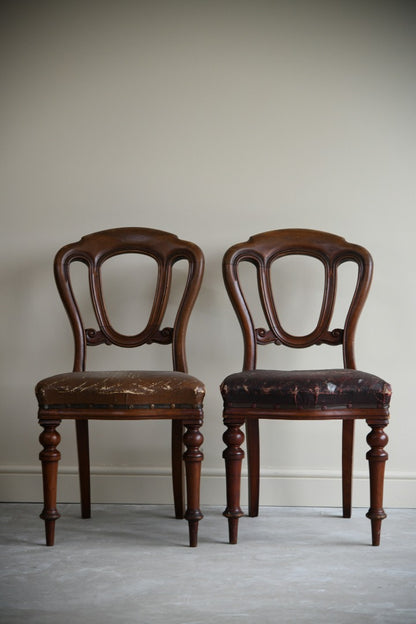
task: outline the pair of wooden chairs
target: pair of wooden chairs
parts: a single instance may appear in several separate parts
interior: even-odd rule
[[[42,379],[36,386],[39,423],[44,428],[40,436],[44,497],[44,506],[41,516],[45,523],[47,545],[54,545],[55,522],[59,516],[56,505],[59,432],[57,428],[62,420],[73,419],[76,423],[82,518],[91,516],[88,420],[92,419],[111,420],[172,420],[172,473],[175,515],[188,521],[190,546],[197,546],[198,523],[202,517],[199,498],[203,437],[200,430],[203,420],[204,383],[188,374],[185,346],[187,325],[201,285],[205,258],[198,246],[163,231],[143,228],[119,228],[91,234],[61,249],[56,256],[54,266],[56,283],[71,324],[75,343],[74,371]],[[371,521],[373,545],[379,545],[381,522],[385,515],[382,504],[387,435],[383,432],[389,418],[390,386],[380,378],[355,369],[354,339],[357,322],[369,290],[372,274],[372,258],[364,248],[346,242],[343,238],[315,230],[289,229],[268,232],[251,237],[249,241],[231,247],[224,256],[223,267],[225,284],[241,326],[244,340],[244,370],[228,375],[221,385],[224,407],[227,506],[224,515],[228,518],[230,543],[237,543],[238,519],[243,515],[240,505],[240,485],[244,435],[240,427],[245,424],[249,482],[249,516],[258,516],[259,492],[259,419],[342,420],[343,517],[351,516],[351,497],[354,421],[365,418],[371,430],[367,438],[370,476],[370,508],[367,514]],[[149,320],[144,330],[134,335],[121,334],[112,326],[104,303],[101,268],[107,260],[121,254],[145,254],[157,263],[157,283]],[[272,286],[271,269],[274,262],[287,255],[311,256],[323,263],[325,278],[322,304],[317,327],[303,337],[287,333],[280,322]],[[172,345],[173,371],[132,370],[86,371],[86,347],[105,344],[131,348],[152,343]],[[344,368],[318,370],[260,370],[256,368],[257,346],[272,343],[298,349],[321,344],[342,346]],[[356,285],[343,328],[329,329],[335,303],[338,267],[349,260],[358,266]],[[79,261],[88,267],[89,289],[98,328],[85,327],[71,281],[71,264]],[[256,327],[242,288],[239,271],[242,261],[255,265],[261,304],[268,328]],[[173,266],[184,259],[188,267],[185,286],[172,327],[162,327],[171,289]],[[184,502],[184,478],[186,474],[186,509]]]

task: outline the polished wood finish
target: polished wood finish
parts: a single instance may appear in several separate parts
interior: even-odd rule
[[[184,427],[182,421],[172,421],[172,439],[171,452],[172,474],[172,478],[174,501],[175,517],[178,519],[183,519],[185,511],[184,498],[184,476],[183,461],[184,445],[183,441],[184,431]]]
[[[87,519],[91,517],[91,502],[90,479],[90,467],[89,444],[89,429],[88,420],[75,420],[78,457],[79,478],[81,501],[81,517]]]
[[[153,420],[168,419],[172,421],[171,451],[175,517],[188,519],[190,546],[197,546],[198,521],[203,517],[199,507],[200,472],[203,455],[200,449],[203,439],[199,429],[203,421],[203,398],[205,390],[202,382],[188,375],[185,342],[189,318],[201,285],[204,265],[203,253],[195,244],[181,240],[173,234],[148,228],[119,228],[86,235],[79,242],[64,246],[55,257],[54,270],[57,287],[71,323],[75,347],[73,372],[41,380],[36,389],[39,406],[39,422],[44,429],[40,439],[43,449],[39,456],[42,462],[44,493],[44,508],[40,518],[45,520],[47,545],[53,545],[55,522],[59,515],[56,508],[57,470],[60,454],[57,448],[60,438],[57,428],[63,419],[74,419],[76,423],[82,518],[89,518],[91,514],[90,473],[88,419],[117,420]],[[104,302],[101,273],[102,266],[109,258],[128,253],[147,255],[156,262],[158,269],[155,295],[148,322],[143,330],[133,335],[122,334],[111,325]],[[131,348],[153,343],[172,346],[173,373],[148,371],[102,372],[86,371],[87,348],[102,344]],[[87,266],[91,299],[98,327],[86,329],[71,283],[71,266],[73,262],[80,262]],[[161,327],[169,299],[173,268],[178,260],[187,260],[188,275],[173,327]],[[184,504],[184,461],[186,466],[187,508]]]
[[[229,539],[232,544],[237,543],[238,523],[238,519],[244,515],[240,505],[240,490],[242,461],[244,456],[244,452],[241,448],[241,444],[244,442],[244,435],[240,428],[243,422],[226,422],[228,427],[223,436],[226,447],[223,453],[223,457],[225,460],[226,468],[227,506],[224,512],[224,516],[228,518],[229,528]]]
[[[370,383],[379,382],[385,393],[380,401],[367,397],[364,403],[360,404],[362,393],[355,372],[354,343],[357,323],[367,297],[372,278],[373,264],[370,254],[363,247],[346,242],[344,238],[320,231],[301,229],[287,229],[267,232],[253,236],[246,242],[233,245],[225,254],[223,261],[223,274],[226,288],[242,329],[244,344],[243,372],[247,372],[245,380],[242,374],[227,377],[222,384],[224,425],[228,428],[224,434],[227,487],[227,505],[224,515],[228,518],[231,544],[237,542],[238,520],[243,514],[240,505],[240,485],[241,465],[244,455],[240,447],[244,437],[239,427],[245,424],[248,461],[249,516],[257,516],[259,503],[259,418],[321,420],[342,419],[342,469],[343,517],[351,517],[351,506],[354,424],[356,419],[365,419],[372,430],[367,439],[371,450],[367,454],[370,476],[370,509],[367,515],[371,519],[373,545],[379,545],[381,520],[386,516],[382,506],[384,470],[387,454],[384,449],[388,439],[383,429],[388,423],[391,388],[385,382],[366,373],[361,374]],[[323,379],[319,379],[319,373],[340,378],[339,370],[315,371],[313,378],[310,371],[293,372],[306,388],[306,403],[296,400],[297,385],[289,393],[290,380],[283,379],[282,371],[264,371],[276,383],[268,385],[266,397],[261,387],[247,390],[244,382],[251,379],[252,386],[256,368],[258,346],[268,344],[283,345],[294,348],[303,348],[323,344],[342,347],[344,369],[353,379],[346,404],[337,404],[329,391],[327,406],[325,397],[318,403],[319,397],[307,385],[310,378],[315,380],[318,392],[322,390]],[[325,279],[322,305],[316,327],[306,335],[301,336],[288,333],[281,324],[272,285],[271,268],[274,262],[287,255],[301,255],[316,258],[324,265]],[[336,297],[338,267],[345,262],[354,262],[358,269],[356,287],[342,328],[330,328]],[[255,327],[239,276],[239,267],[242,262],[250,263],[256,267],[259,296],[268,328]]]
[[[199,430],[199,423],[186,423],[186,431],[183,439],[186,449],[184,456],[186,470],[187,492],[187,507],[184,516],[189,524],[190,546],[197,546],[197,536],[198,524],[202,517],[203,517],[199,507],[200,501],[200,488],[199,488],[201,469],[201,464],[203,457],[200,447],[203,441],[203,437]]]
[[[39,455],[42,465],[43,483],[44,507],[40,516],[45,522],[46,543],[49,547],[54,544],[55,528],[55,521],[61,516],[56,508],[56,498],[58,465],[61,455],[57,448],[61,438],[56,429],[60,422],[59,420],[45,421],[41,419],[39,421],[44,430],[40,435],[39,439],[43,449]]]
[[[371,520],[373,545],[380,545],[381,522],[386,516],[383,507],[383,488],[385,465],[388,455],[384,448],[388,442],[388,438],[384,430],[385,422],[383,418],[377,422],[366,420],[372,430],[367,437],[367,441],[370,447],[371,447],[366,456],[369,462],[370,478],[370,508],[366,515]]]
[[[342,423],[342,480],[343,502],[343,517],[350,518],[352,511],[352,483],[353,461],[354,428],[355,422],[354,420],[344,420]]]

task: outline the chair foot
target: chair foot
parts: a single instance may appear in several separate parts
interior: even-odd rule
[[[344,507],[343,510],[343,518],[351,518],[352,512],[351,507]]]
[[[380,516],[374,517],[373,513],[370,509],[366,515],[371,521],[372,543],[373,546],[380,546],[380,540],[381,528],[382,520],[388,516],[383,512]]]
[[[238,527],[239,519],[238,517],[236,518],[228,518],[229,539],[229,543],[232,544],[237,544],[238,538]]]
[[[189,546],[192,547],[196,547],[198,542],[198,530],[199,520],[190,520],[189,522],[188,520],[189,530]]]
[[[188,520],[189,534],[189,543],[190,547],[197,547],[198,528],[199,522],[203,517],[203,513],[199,510],[190,511],[189,508],[185,513],[185,519]]]
[[[55,536],[55,520],[57,519],[45,519],[45,528],[46,546],[54,546]],[[41,517],[42,519],[42,514]]]

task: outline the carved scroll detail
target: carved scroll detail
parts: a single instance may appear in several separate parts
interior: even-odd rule
[[[87,345],[91,346],[95,346],[103,344],[111,345],[111,343],[104,335],[101,330],[96,330],[92,328],[85,329],[85,334]]]
[[[154,342],[160,344],[171,344],[173,339],[173,328],[169,327],[166,327],[161,330],[157,330],[151,337],[147,342],[148,345]]]
[[[333,345],[339,345],[343,343],[344,330],[339,328],[329,331],[325,332],[321,337],[316,343],[318,345],[324,344]],[[267,330],[263,328],[256,328],[256,340],[257,344],[264,345],[268,344],[273,343],[277,345],[281,345],[282,343],[271,330]]]
[[[95,346],[103,344],[111,345],[112,343],[104,334],[101,330],[96,330],[92,328],[87,328],[85,332],[86,341],[88,346]],[[167,327],[161,330],[156,330],[152,335],[147,341],[147,344],[156,343],[165,345],[172,343],[173,333],[173,328]]]
[[[315,343],[318,345],[324,344],[333,345],[339,345],[343,343],[344,330],[339,328],[327,332]]]
[[[255,330],[256,334],[256,340],[257,344],[264,345],[268,344],[273,343],[277,345],[281,345],[282,343],[280,341],[271,330],[267,330],[263,328],[258,328]]]

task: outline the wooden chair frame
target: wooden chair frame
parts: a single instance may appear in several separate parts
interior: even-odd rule
[[[152,343],[172,345],[173,371],[178,372],[174,381],[199,382],[188,375],[185,341],[189,318],[200,288],[204,266],[203,253],[195,244],[178,239],[175,235],[163,231],[144,228],[117,228],[84,236],[79,242],[65,246],[57,253],[54,263],[55,280],[72,328],[75,346],[73,373],[85,372],[87,347],[104,344],[130,348]],[[203,422],[202,399],[194,405],[176,405],[174,390],[168,405],[121,406],[101,405],[45,405],[43,381],[38,383],[37,390],[39,405],[38,419],[44,430],[39,437],[44,450],[39,454],[42,462],[44,493],[44,507],[41,517],[45,522],[47,545],[54,545],[55,522],[59,515],[56,506],[57,472],[60,453],[57,448],[60,438],[57,428],[63,419],[74,419],[76,423],[82,518],[89,518],[91,514],[89,443],[88,419],[118,420],[172,419],[172,473],[175,513],[177,518],[185,518],[189,521],[190,545],[196,547],[198,523],[203,516],[199,508],[199,489],[202,454],[200,448],[203,438],[199,430]],[[109,258],[126,253],[143,254],[152,258],[157,263],[158,273],[155,297],[148,322],[144,330],[134,335],[126,335],[118,332],[111,325],[104,303],[101,276],[102,265]],[[81,262],[88,267],[90,295],[99,329],[85,328],[71,283],[70,269],[73,262]],[[183,259],[188,262],[188,276],[173,326],[160,329],[169,299],[172,276],[172,269],[176,262]],[[187,508],[185,512],[183,487],[184,475],[182,458],[185,462],[187,487]],[[200,381],[200,395],[204,393],[203,385]]]
[[[225,254],[223,261],[223,274],[226,288],[242,329],[244,344],[243,372],[256,370],[257,346],[273,343],[294,348],[302,348],[323,344],[342,346],[344,369],[355,369],[354,341],[357,323],[368,294],[372,278],[373,266],[371,255],[363,247],[348,243],[341,237],[315,230],[297,229],[285,229],[266,232],[253,236],[246,242],[234,245]],[[249,516],[258,516],[260,459],[259,450],[259,418],[269,419],[342,420],[342,467],[343,517],[351,517],[352,477],[354,425],[356,419],[365,419],[372,430],[366,438],[371,449],[367,453],[370,475],[370,508],[366,516],[371,520],[373,545],[379,545],[382,519],[386,517],[382,504],[385,461],[389,458],[384,448],[388,440],[384,430],[389,418],[388,404],[379,407],[310,409],[277,408],[254,405],[235,406],[224,400],[223,418],[227,429],[224,434],[227,487],[227,505],[224,515],[228,518],[230,542],[237,543],[238,519],[244,514],[240,506],[240,488],[244,435],[240,428],[245,423],[248,466],[249,496]],[[296,336],[286,332],[280,322],[272,290],[271,267],[276,260],[286,255],[304,255],[316,258],[323,264],[325,272],[324,294],[318,322],[314,330],[303,336]],[[336,294],[338,266],[348,261],[356,263],[358,270],[356,286],[343,328],[330,329]],[[256,267],[260,299],[268,328],[256,328],[245,297],[239,277],[239,267],[241,262],[249,262]]]

